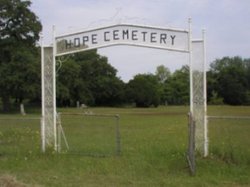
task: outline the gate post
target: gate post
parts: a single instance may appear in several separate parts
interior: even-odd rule
[[[49,46],[44,47],[42,44],[41,49],[41,54],[42,66],[41,70],[42,78],[41,76],[42,88],[42,120],[41,124],[42,146],[42,151],[45,152],[47,148],[54,148],[56,151],[56,135],[55,137],[56,129],[56,119],[55,90],[55,83],[54,85],[55,79],[55,66],[53,62],[53,47]]]
[[[203,32],[203,38],[198,40],[193,40],[192,43],[192,66],[190,66],[191,71],[190,72],[191,81],[192,85],[192,92],[190,92],[190,97],[192,97],[192,100],[190,105],[192,105],[192,111],[193,117],[196,123],[196,131],[195,136],[196,146],[196,150],[201,153],[204,157],[208,156],[208,145],[207,128],[206,115],[207,111],[206,86],[206,60],[205,41],[204,30]]]

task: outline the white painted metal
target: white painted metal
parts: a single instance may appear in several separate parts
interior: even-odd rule
[[[193,76],[192,71],[193,67],[192,62],[192,20],[190,17],[188,21],[189,25],[189,70],[190,76],[189,74],[190,84],[190,110],[192,116],[193,114]]]
[[[54,25],[53,28],[53,126],[54,130],[53,128],[54,134],[54,148],[57,152],[57,129],[56,120],[57,116],[56,107],[56,49],[57,51],[56,46],[56,40],[55,42],[56,34],[56,29]]]
[[[206,67],[207,63],[206,58],[206,33],[204,28],[202,32],[203,46],[203,63],[204,63],[203,66],[204,70],[203,71],[203,78],[204,92],[203,90],[204,96],[203,95],[204,100],[204,141],[204,157],[207,157],[209,153],[209,143],[208,134],[207,117],[207,84]]]
[[[86,29],[80,31],[67,33],[58,35],[57,37],[59,38],[67,36],[71,36],[80,34],[84,32],[90,32],[94,30],[99,30],[112,28],[116,26],[122,25],[123,26],[129,26],[141,28],[147,28],[152,29],[163,30],[163,31],[167,29],[167,30],[175,32],[184,32],[188,33],[189,31],[190,30],[176,28],[172,28],[160,27],[148,25],[129,24],[115,24],[106,26],[102,27],[92,28],[86,30]]]
[[[206,74],[205,76],[206,71],[205,64],[204,59],[205,61],[204,53],[205,55],[204,46],[204,41],[205,40],[202,39],[198,40],[193,40],[192,43],[192,74],[191,72],[192,80],[192,93],[193,117],[195,121],[196,127],[195,141],[196,143],[196,150],[205,156],[207,152],[206,148],[206,138],[207,138],[206,134],[207,132],[205,128],[206,128],[206,89],[205,85],[206,79]]]
[[[41,35],[41,84],[42,88],[41,93],[42,101],[41,106],[42,104],[42,109],[41,126],[42,148],[42,152],[45,152],[45,125],[44,121],[45,111],[45,98],[44,94],[45,90],[44,75],[44,48],[43,39],[43,35]]]
[[[184,30],[176,29],[160,28],[148,26],[143,26],[124,24],[120,24],[85,31],[69,34],[58,36],[56,38],[57,46],[56,55],[59,56],[92,49],[105,47],[117,45],[122,45],[141,46],[151,48],[163,49],[167,50],[184,52],[188,52],[188,31]]]
[[[194,114],[194,82],[193,78],[194,74],[193,53],[193,42],[203,42],[203,65],[204,69],[202,93],[203,93],[203,106],[202,111],[204,111],[203,122],[204,134],[203,138],[205,139],[204,146],[204,156],[208,155],[208,145],[206,115],[207,110],[206,101],[206,77],[205,73],[206,63],[205,38],[205,30],[203,33],[203,40],[192,40],[192,21],[190,17],[188,21],[189,26],[188,30],[172,29],[148,26],[143,26],[127,24],[114,25],[100,28],[57,36],[56,35],[55,26],[53,26],[53,46],[45,48],[41,42],[42,80],[42,120],[41,124],[42,138],[42,149],[44,152],[47,146],[52,146],[51,143],[53,143],[54,149],[58,150],[57,143],[57,130],[56,91],[56,56],[60,56],[72,53],[98,48],[116,45],[125,45],[138,46],[183,52],[189,53],[190,82],[190,111],[193,116]],[[125,28],[136,29],[136,32],[149,32],[153,33],[153,41],[155,35],[160,34],[160,36],[167,36],[172,34],[172,36],[179,36],[180,40],[177,47],[169,46],[170,45],[164,46],[154,43],[158,42],[152,42],[152,36],[151,38],[151,42],[145,42],[145,35],[141,36],[135,36],[136,40],[123,41],[119,40],[106,43],[102,41],[101,45],[93,45],[78,49],[73,49],[69,51],[60,51],[58,42],[64,42],[65,38],[72,42],[76,37],[78,42],[80,37],[87,33],[91,35],[92,33],[96,37],[98,33],[108,32],[108,29],[112,29],[115,39],[117,35],[118,29],[127,29]],[[164,40],[161,37],[160,41],[163,43]],[[51,59],[51,67],[49,64]],[[53,133],[53,141],[51,138]],[[137,42],[141,39],[140,43]],[[171,40],[167,41],[171,43]]]

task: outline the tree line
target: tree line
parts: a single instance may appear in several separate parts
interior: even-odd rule
[[[162,105],[189,105],[189,66],[185,65],[172,73],[168,68],[162,65],[158,66],[153,74],[139,74],[133,77],[128,83],[124,83],[117,75],[117,70],[109,64],[107,58],[98,54],[96,50],[93,50],[72,55],[69,59],[64,62],[57,76],[57,98],[59,106],[75,106],[76,101],[92,106],[116,106],[133,105],[139,107],[146,107]],[[250,105],[250,59],[244,59],[237,56],[235,57],[224,57],[216,60],[210,64],[210,68],[207,72],[207,98],[209,104]]]
[[[66,56],[63,60],[61,68],[57,71],[57,102],[58,106],[75,106],[77,101],[90,106],[122,106],[127,105],[141,107],[148,107],[162,105],[189,105],[189,67],[186,65],[171,73],[168,68],[162,65],[157,67],[155,73],[149,74],[139,74],[133,77],[128,83],[124,83],[117,75],[117,70],[109,64],[107,58],[98,54],[97,49]],[[40,47],[37,44],[42,27],[38,17],[30,10],[31,1],[11,0],[2,0],[0,4],[0,94],[1,100],[0,104],[3,111],[10,111],[13,104],[28,103],[41,103]],[[225,57],[212,62],[207,73],[207,87],[208,103],[213,104],[250,105],[250,59],[245,59],[237,57]]]

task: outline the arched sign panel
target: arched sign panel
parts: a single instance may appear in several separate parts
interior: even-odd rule
[[[87,50],[115,45],[126,45],[139,46],[177,51],[184,52],[189,52],[189,32],[185,30],[171,29],[152,27],[148,26],[144,26],[120,24],[121,25],[116,25],[95,29],[85,31],[71,34],[63,35],[55,37],[56,47],[56,56],[58,56]]]

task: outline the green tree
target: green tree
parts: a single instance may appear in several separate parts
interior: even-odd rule
[[[247,85],[247,104],[250,105],[250,59],[244,59],[244,63],[246,67],[246,71]]]
[[[168,104],[178,104],[176,105],[184,104],[188,104],[189,102],[189,67],[187,66],[183,66],[180,70],[176,70],[167,80],[165,83],[165,93]]]
[[[160,96],[159,83],[156,76],[151,74],[138,74],[131,80],[129,82],[127,86],[127,94],[130,101],[135,103],[137,107],[148,107],[153,106],[157,107],[159,104],[160,100]]]
[[[225,104],[223,103],[223,99],[220,95],[219,97],[218,90],[218,82],[216,78],[215,79],[215,75],[212,71],[208,71],[207,74],[207,101],[209,104],[218,105]]]
[[[57,77],[57,97],[58,105],[61,106],[70,106],[74,99],[75,94],[76,96],[75,89],[79,87],[78,83],[79,82],[81,68],[79,64],[75,63],[75,62],[73,59],[69,59],[63,62],[62,60],[61,68],[58,70]]]
[[[158,79],[160,83],[164,83],[171,75],[171,73],[169,69],[163,65],[161,65],[157,67],[156,70],[155,74]]]
[[[160,104],[161,104],[165,105],[167,102],[166,94],[164,92],[165,82],[170,78],[171,74],[170,70],[166,67],[163,65],[159,65],[161,66],[157,66],[155,73],[155,75],[157,78],[159,83],[160,99]]]
[[[242,58],[238,57],[232,57],[234,58],[227,57],[223,57],[225,58],[214,60],[216,61],[211,64],[211,74],[213,75],[215,86],[214,84],[214,89],[209,90],[211,91],[212,90],[218,93],[218,96],[222,97],[225,103],[228,104],[235,105],[239,105],[246,104],[247,102],[248,85],[247,72],[247,67]]]
[[[6,112],[10,110],[10,98],[18,98],[21,103],[23,99],[35,94],[37,88],[36,84],[39,79],[37,65],[37,58],[38,54],[37,49],[35,46],[39,38],[39,34],[41,30],[42,26],[37,17],[29,8],[31,4],[31,1],[11,0],[1,0],[0,3],[0,78],[0,92],[3,104],[3,110]]]
[[[122,103],[124,99],[124,83],[116,76],[117,70],[109,64],[107,58],[98,54],[97,55],[97,50],[92,50],[84,52],[75,54],[70,56],[69,60],[63,63],[62,67],[58,75],[58,87],[62,91],[58,93],[59,99],[59,103],[64,104],[70,105],[78,101],[90,105],[107,105],[111,106],[118,105]]]

